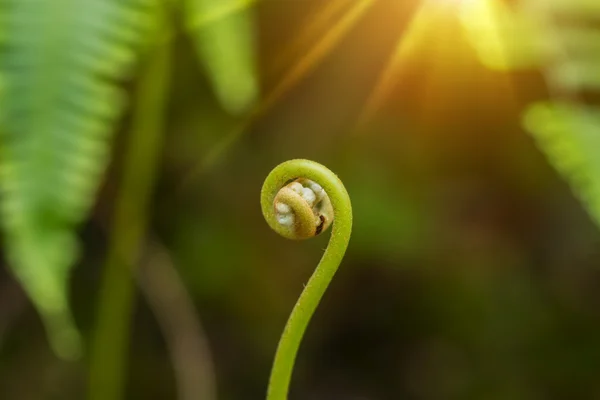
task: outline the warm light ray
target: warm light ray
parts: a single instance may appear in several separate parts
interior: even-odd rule
[[[429,51],[433,57],[427,72],[428,78],[422,88],[419,103],[420,107],[418,115],[425,129],[431,128],[439,129],[438,122],[458,113],[469,112],[460,105],[466,95],[476,103],[481,102],[483,110],[487,110],[494,105],[503,106],[499,113],[507,111],[506,106],[511,104],[516,105],[518,98],[516,86],[512,76],[495,72],[477,62],[478,58],[476,52],[470,45],[467,36],[471,32],[465,31],[463,18],[466,12],[475,18],[478,14],[476,2],[471,2],[449,15],[444,16],[445,21],[437,21],[435,34],[436,40],[429,41],[436,46]],[[463,86],[469,88],[468,94],[462,91]],[[498,45],[509,45],[503,41]],[[498,22],[491,19],[489,23]],[[448,131],[453,130],[448,126]]]
[[[510,101],[514,104],[516,104],[518,97],[517,86],[511,76],[507,74],[503,74],[501,82],[497,82],[503,85],[502,86],[506,93]],[[507,60],[510,59],[510,50],[508,49],[509,45],[505,38],[504,40],[500,39],[499,42],[499,47],[503,47],[504,54]],[[495,16],[491,14],[490,19],[491,23],[499,26],[501,22],[499,20],[500,16],[498,15]],[[488,1],[486,0],[479,0],[482,1]]]
[[[248,118],[242,122],[226,135],[209,152],[188,174],[183,180],[181,187],[186,187],[192,181],[216,163],[225,153],[243,134],[252,124],[268,110],[288,91],[326,57],[329,53],[359,20],[373,4],[375,0],[356,0],[353,5],[339,21],[293,66],[289,70],[280,81],[263,99],[250,114]]]
[[[406,30],[404,37],[399,39],[395,48],[389,61],[380,75],[374,88],[371,92],[360,115],[358,122],[359,127],[363,126],[373,115],[385,100],[393,89],[398,80],[402,61],[414,51],[417,44],[421,43],[428,24],[428,15],[430,6],[426,4],[420,6],[410,24]]]
[[[341,12],[343,8],[348,5],[351,0],[330,0],[321,8],[314,15],[310,15],[302,25],[302,29],[299,34],[286,44],[285,49],[278,55],[270,70],[274,72],[284,69],[287,64],[295,57],[309,46],[321,34],[326,30],[327,26],[337,14]]]
[[[339,42],[364,14],[374,2],[374,0],[357,0],[352,8],[321,38],[290,70],[282,79],[279,83],[265,98],[259,112],[262,113],[265,109],[269,108],[286,92],[317,65]]]
[[[540,45],[539,34],[540,28],[540,21],[531,18],[521,11],[515,9],[502,0],[478,0],[469,7],[462,10],[460,14],[461,24],[467,39],[483,64],[491,69],[508,71],[512,69],[535,68],[539,66],[545,47]]]
[[[533,43],[537,27],[532,22],[522,18],[505,3],[498,0],[478,0],[470,6],[464,9],[460,16],[463,32],[480,62],[491,71],[505,71],[511,68],[530,68],[534,66],[539,55],[538,51]],[[506,100],[515,105],[518,100],[517,86],[509,74],[489,76],[489,85],[497,85],[501,87],[502,95],[506,95]]]
[[[426,126],[430,119],[428,114],[434,114],[438,111],[435,107],[441,107],[439,99],[440,94],[445,92],[442,85],[448,83],[443,78],[443,73],[448,72],[449,67],[456,63],[457,56],[456,49],[452,48],[452,41],[457,39],[453,37],[456,33],[456,27],[447,19],[449,15],[445,15],[446,20],[438,22],[435,34],[438,39],[427,42],[435,47],[428,49],[431,58],[430,67],[427,72],[427,80],[423,83],[420,97],[421,107],[419,116]]]
[[[439,42],[448,34],[450,26],[449,22],[454,20],[459,7],[467,6],[471,0],[456,0],[452,1],[428,0],[423,3],[416,12],[405,33],[399,40],[388,63],[383,70],[374,88],[371,92],[360,115],[358,122],[359,127],[364,126],[378,110],[394,88],[400,78],[403,62],[412,57],[418,52],[425,51],[432,58],[441,56],[442,52],[447,53],[447,49],[442,46],[438,46]],[[434,64],[434,68],[430,75],[438,69]],[[438,50],[430,49],[431,44]]]

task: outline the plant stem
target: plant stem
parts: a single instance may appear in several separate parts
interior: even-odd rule
[[[134,300],[134,268],[140,256],[140,251],[147,225],[149,200],[155,176],[155,172],[162,141],[165,101],[170,75],[170,44],[161,37],[152,50],[141,77],[134,105],[132,126],[128,138],[126,157],[109,241],[109,247],[99,294],[97,320],[91,343],[88,395],[88,400],[120,400],[123,396],[123,392],[129,343],[130,323]]]
[[[317,267],[305,287],[291,313],[280,340],[271,373],[267,395],[267,400],[286,400],[295,360],[302,338],[309,322],[343,258],[349,242],[352,226],[352,212],[350,199],[346,190],[339,178],[327,168],[317,163],[306,160],[291,160],[277,166],[269,175],[264,183],[261,195],[261,205],[264,216],[271,227],[279,233],[282,229],[276,218],[273,202],[278,191],[290,180],[300,177],[309,179],[321,185],[331,200],[334,212],[334,219],[330,241]]]

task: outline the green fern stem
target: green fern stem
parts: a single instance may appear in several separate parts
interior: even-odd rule
[[[322,165],[308,160],[298,159],[285,162],[273,169],[264,182],[261,194],[261,205],[263,214],[270,227],[282,236],[292,239],[305,239],[315,236],[325,230],[332,221],[333,227],[329,243],[317,267],[305,287],[292,311],[282,334],[276,353],[271,373],[267,394],[267,400],[286,400],[296,356],[303,336],[309,322],[343,258],[349,242],[352,226],[352,211],[350,199],[344,185],[334,173]]]
[[[128,150],[123,171],[110,237],[109,247],[99,294],[97,319],[91,342],[88,393],[88,400],[117,400],[123,398],[123,391],[129,340],[130,323],[134,302],[135,287],[134,283],[135,265],[137,264],[148,221],[148,201],[153,184],[162,141],[164,110],[170,74],[170,42],[164,37],[160,37],[154,45],[141,75],[140,84],[134,104],[132,125],[127,144]]]

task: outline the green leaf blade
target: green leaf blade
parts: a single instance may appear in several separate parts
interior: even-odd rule
[[[155,0],[59,0],[48,2],[29,0],[3,0],[0,4],[1,37],[0,48],[0,106],[0,130],[2,137],[0,148],[0,216],[9,265],[40,313],[46,327],[51,345],[57,355],[69,359],[78,357],[81,352],[81,341],[70,311],[68,300],[69,273],[79,255],[75,229],[88,215],[107,164],[115,123],[125,106],[125,95],[119,84],[129,76],[137,55],[154,20]]]
[[[254,47],[254,38],[255,32],[250,7],[253,1],[247,0],[188,0],[188,13],[187,28],[200,59],[206,69],[215,92],[223,107],[233,114],[237,114],[246,110],[257,100],[259,90],[256,73]]]

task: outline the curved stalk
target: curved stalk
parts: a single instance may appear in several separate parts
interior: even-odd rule
[[[291,313],[279,342],[272,369],[267,394],[267,400],[286,400],[294,363],[303,335],[312,316],[343,258],[349,242],[352,226],[352,212],[350,199],[344,185],[334,173],[325,167],[313,161],[299,159],[285,162],[273,169],[264,182],[261,194],[261,205],[263,214],[271,228],[284,237],[295,239],[304,239],[315,236],[325,229],[322,225],[328,216],[318,215],[319,211],[328,209],[326,203],[330,201],[334,218],[332,231],[329,243],[317,267],[305,287]],[[289,192],[290,182],[296,180],[301,181],[309,180],[306,188],[294,188],[299,195],[295,199]],[[307,216],[298,197],[307,199],[315,214]],[[318,184],[314,193],[317,193],[316,200],[311,201],[310,193],[306,196],[301,193],[312,187],[315,188],[314,183]],[[324,198],[320,199],[319,191],[322,187]],[[313,223],[314,230],[307,229]],[[306,235],[307,230],[313,233]]]

